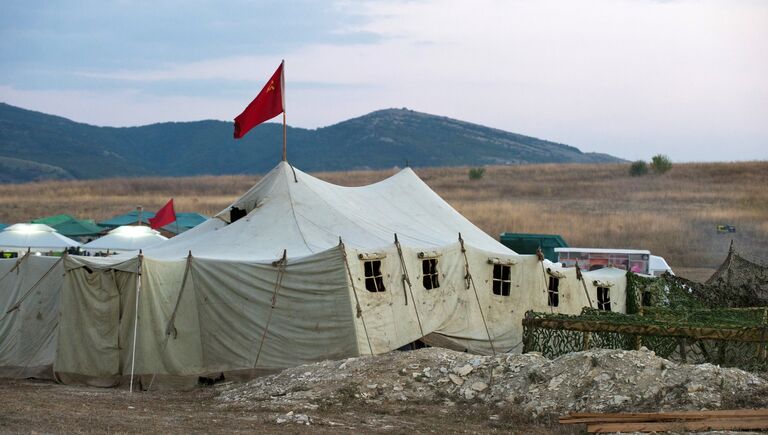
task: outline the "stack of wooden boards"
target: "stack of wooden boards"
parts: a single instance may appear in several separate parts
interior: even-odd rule
[[[595,433],[602,432],[649,432],[682,431],[727,430],[768,430],[768,409],[741,409],[739,410],[695,411],[661,412],[655,413],[572,413],[559,419],[560,424],[587,424],[587,432]]]

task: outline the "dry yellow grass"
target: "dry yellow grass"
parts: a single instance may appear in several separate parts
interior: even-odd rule
[[[706,268],[716,266],[724,256],[732,237],[744,256],[768,263],[768,162],[678,164],[664,176],[629,177],[627,164],[603,165],[542,165],[489,167],[481,180],[469,181],[466,168],[433,168],[415,169],[425,182],[468,218],[494,237],[505,231],[561,234],[573,246],[649,249],[667,258],[673,266]],[[19,185],[0,185],[0,222],[13,223],[64,212],[82,218],[106,219],[141,205],[150,210],[157,209],[173,196],[178,211],[194,211],[209,215],[221,210],[259,179],[253,176],[202,177],[174,178],[113,179],[92,181],[44,182]],[[359,171],[314,174],[322,179],[341,185],[362,185],[381,180],[395,172],[391,171]],[[735,224],[738,232],[734,234],[717,234],[714,226],[719,223]]]

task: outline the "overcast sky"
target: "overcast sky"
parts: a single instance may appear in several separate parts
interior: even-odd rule
[[[251,101],[283,58],[285,62],[287,119],[290,125],[311,128],[328,125],[382,108],[401,107],[455,118],[636,160],[664,152],[677,161],[702,161],[768,159],[768,0],[557,0],[263,1],[64,1],[4,0],[0,4],[0,101],[97,125],[123,126],[206,119],[232,120]]]

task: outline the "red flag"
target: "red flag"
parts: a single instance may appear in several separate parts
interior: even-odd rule
[[[242,113],[235,118],[234,138],[237,139],[242,137],[250,130],[257,125],[277,116],[284,111],[284,82],[283,71],[284,61],[280,65],[261,91],[256,97],[245,109]]]
[[[155,215],[155,217],[148,220],[152,229],[157,229],[176,221],[176,215],[174,210],[173,199],[170,199],[167,204],[162,207]]]

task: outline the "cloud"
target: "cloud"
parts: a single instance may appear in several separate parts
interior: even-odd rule
[[[721,2],[684,0],[668,2],[643,0],[525,1],[475,0],[417,1],[373,1],[336,3],[331,12],[323,11],[322,37],[290,35],[295,43],[267,49],[275,34],[263,46],[234,44],[226,50],[202,50],[195,56],[150,57],[153,61],[100,65],[90,62],[66,70],[60,82],[70,82],[69,94],[40,85],[32,89],[5,79],[0,98],[45,104],[45,96],[51,96],[47,111],[59,114],[64,106],[74,118],[111,125],[204,118],[231,119],[255,94],[283,57],[286,61],[288,123],[308,127],[322,126],[384,107],[407,107],[575,145],[585,150],[608,152],[631,158],[644,158],[661,151],[678,160],[766,158],[768,106],[768,59],[760,54],[768,52],[768,4],[750,1]],[[107,112],[88,111],[88,105],[68,102],[61,95],[93,101]],[[228,18],[216,14],[204,31],[226,27]],[[107,111],[112,102],[125,109],[120,114]],[[298,19],[307,24],[317,7]],[[160,39],[161,45],[176,46],[173,39]],[[274,29],[289,18],[275,17]],[[101,83],[98,93],[87,82]],[[146,37],[139,46],[152,47]],[[250,40],[258,40],[261,34],[250,34]],[[174,111],[172,104],[185,105]]]

